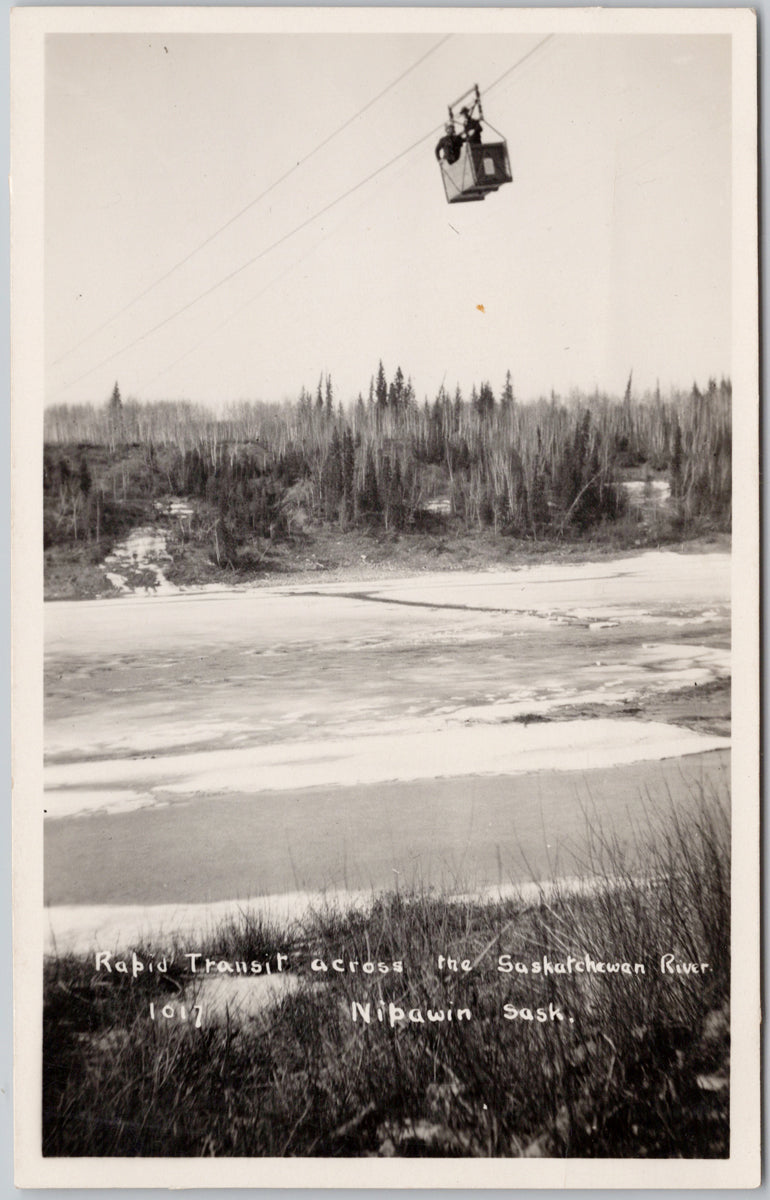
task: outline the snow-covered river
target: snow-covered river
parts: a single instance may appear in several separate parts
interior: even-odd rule
[[[704,771],[727,773],[725,728],[701,722],[699,702],[729,677],[729,555],[658,552],[588,563],[550,563],[503,571],[439,574],[388,581],[280,586],[220,593],[146,596],[46,605],[46,893],[57,938],[122,914],[121,929],[157,904],[165,910],[254,896],[388,885],[412,872],[412,882],[486,885],[514,877],[513,841],[552,839],[578,834],[584,783],[613,821],[644,790],[669,794],[674,769],[692,792]]]

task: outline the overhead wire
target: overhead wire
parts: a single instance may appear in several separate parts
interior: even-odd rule
[[[445,36],[383,88],[362,107],[329,134],[271,184],[238,211],[160,276],[97,327],[92,330],[79,342],[52,361],[51,365],[56,366],[116,320],[198,254],[260,202],[358,119],[450,39],[454,35],[450,33]]]
[[[509,75],[531,57],[548,42],[554,38],[557,34],[548,34],[510,67],[505,70],[493,83],[488,85],[483,89],[482,94],[486,95],[496,87]]]
[[[85,379],[105,365],[140,343],[219,289],[277,248],[393,165],[435,134],[442,126],[433,126],[430,131],[385,163],[275,241],[158,323],[121,348],[113,352],[88,370],[63,387],[64,392]]]
[[[212,294],[301,231],[405,157],[443,128],[442,123],[433,127],[409,146],[386,162],[255,255],[149,329],[125,345],[108,355],[76,378],[63,386],[62,391],[67,391],[119,356],[131,349]],[[485,94],[492,90],[557,35],[549,34],[532,47],[484,90]]]
[[[278,286],[286,276],[296,270],[330,238],[336,235],[345,225],[345,219],[323,235],[309,248],[270,281],[228,313],[226,317],[215,326],[207,331],[205,337],[198,339],[175,359],[138,386],[140,391],[150,386],[196,351],[233,320],[254,304],[258,299]],[[371,203],[371,196],[362,200],[359,208]]]

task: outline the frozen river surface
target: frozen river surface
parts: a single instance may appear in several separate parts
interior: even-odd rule
[[[589,563],[551,563],[502,572],[438,574],[390,581],[278,586],[229,592],[142,597],[46,605],[46,892],[52,905],[177,903],[326,887],[383,885],[415,858],[408,813],[421,811],[419,842],[432,845],[430,880],[439,862],[458,864],[484,883],[526,796],[543,795],[543,771],[550,774],[556,828],[586,770],[610,807],[645,763],[655,771],[719,760],[723,774],[727,738],[689,722],[670,723],[659,711],[666,695],[706,695],[729,676],[729,556],[722,554],[650,553]],[[487,850],[474,851],[467,835],[471,795],[486,813]],[[228,847],[249,872],[227,870]],[[607,793],[600,772],[622,772]]]

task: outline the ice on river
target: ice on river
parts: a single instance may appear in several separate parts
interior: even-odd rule
[[[59,817],[97,810],[121,811],[185,797],[236,793],[258,797],[261,793],[319,787],[362,785],[467,776],[527,774],[545,770],[586,770],[727,748],[730,740],[655,722],[594,719],[551,723],[487,725],[427,730],[417,732],[297,743],[135,759],[101,760],[49,766],[45,773],[48,816]]]
[[[509,774],[615,765],[722,748],[727,740],[656,722],[625,719],[558,720],[560,707],[626,702],[643,695],[707,684],[729,677],[729,555],[655,552],[626,558],[537,564],[514,570],[433,574],[407,579],[268,587],[243,591],[46,605],[46,729],[45,808],[49,818],[153,806],[203,795],[259,795],[268,791],[487,774]],[[546,724],[526,723],[535,716],[552,718]],[[670,620],[677,620],[676,643],[671,640]]]
[[[504,616],[539,618],[574,614],[588,622],[623,618],[628,621],[650,610],[698,617],[706,611],[725,612],[730,600],[730,556],[726,554],[684,554],[652,552],[625,559],[608,558],[593,562],[545,563],[513,570],[434,573],[406,579],[320,584],[311,588],[298,584],[225,592],[204,591],[160,596],[150,608],[137,597],[47,604],[45,613],[46,651],[49,657],[81,650],[93,656],[199,646],[248,644],[255,649],[295,645],[304,639],[316,644],[346,641],[358,627],[382,640],[394,632],[435,627],[437,614],[451,615],[457,625],[474,630]],[[141,607],[141,629],[133,619],[138,603]]]

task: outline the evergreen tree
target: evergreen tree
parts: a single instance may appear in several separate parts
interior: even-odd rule
[[[548,523],[549,517],[547,478],[541,462],[536,458],[532,472],[531,485],[529,491],[530,513],[531,527],[536,539],[538,527],[543,527]]]
[[[332,432],[332,436],[324,467],[322,487],[323,487],[323,501],[326,519],[332,519],[339,514],[340,502],[343,496],[343,470],[342,447],[338,430],[336,424]]]
[[[491,386],[488,382],[482,382],[479,392],[474,391],[472,395],[472,404],[475,410],[482,419],[486,419],[492,415],[495,403],[494,396]]]
[[[394,412],[398,412],[402,408],[404,393],[404,379],[402,371],[399,365],[388,392],[388,403],[390,407]]]
[[[392,471],[389,456],[385,455],[382,460],[381,465],[379,483],[379,493],[382,512],[386,531],[390,528],[393,503]]]
[[[501,395],[500,401],[503,411],[508,411],[512,406],[514,402],[514,395],[512,383],[512,378],[510,368],[506,374],[504,386]]]
[[[630,407],[632,394],[632,386],[633,372],[631,369],[627,382],[624,395],[624,405],[628,408]]]
[[[404,509],[403,482],[399,460],[396,458],[391,479],[391,520],[394,528],[401,530],[404,525]]]
[[[383,409],[387,407],[388,397],[388,389],[387,382],[382,361],[380,360],[376,379],[375,390],[376,401],[379,409]]]
[[[669,474],[671,495],[673,499],[679,499],[682,494],[682,464],[683,454],[681,426],[677,417],[675,421]]]
[[[346,523],[352,520],[354,516],[355,455],[353,439],[350,429],[346,427],[343,434],[342,445],[342,470],[343,504],[342,514]]]
[[[122,440],[123,434],[123,409],[121,395],[117,381],[116,380],[108,405],[108,418],[110,447],[113,451],[117,441]]]
[[[83,496],[87,498],[91,492],[92,484],[92,479],[89,467],[85,455],[80,458],[79,469],[79,489]]]
[[[381,508],[377,480],[377,473],[372,449],[370,444],[366,453],[363,477],[363,485],[359,494],[359,511],[366,520],[378,520],[381,514]]]

